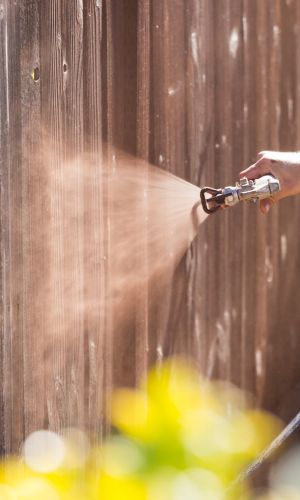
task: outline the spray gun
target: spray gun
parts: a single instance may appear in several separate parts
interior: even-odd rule
[[[245,177],[239,180],[235,186],[229,186],[222,189],[215,189],[208,187],[201,188],[200,197],[203,209],[206,213],[210,214],[214,213],[219,209],[233,206],[240,201],[255,202],[263,199],[272,197],[272,195],[280,190],[280,185],[279,180],[272,175],[268,174],[254,180],[249,180]],[[207,195],[211,195],[208,198]]]

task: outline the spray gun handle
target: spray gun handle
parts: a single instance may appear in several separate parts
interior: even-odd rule
[[[250,201],[255,202],[270,197],[277,192],[280,191],[280,184],[279,180],[272,175],[268,174],[254,180],[249,180],[245,177],[240,180],[236,185],[238,197],[239,201]]]

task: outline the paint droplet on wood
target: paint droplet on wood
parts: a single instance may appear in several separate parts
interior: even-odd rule
[[[265,259],[265,267],[266,279],[268,284],[272,284],[273,280],[273,265],[271,259],[270,252],[270,248],[268,247],[266,248]]]
[[[239,34],[237,29],[236,28],[232,30],[229,41],[229,48],[231,56],[234,58],[236,57],[239,44]]]
[[[248,37],[248,22],[246,17],[244,15],[242,20],[243,30],[243,37],[245,42],[247,41]]]
[[[273,27],[273,37],[276,45],[279,41],[280,33],[280,28],[276,25],[274,26]]]
[[[162,360],[163,358],[163,350],[162,345],[159,344],[157,347],[156,352],[157,350],[158,360]]]
[[[294,103],[292,98],[288,98],[288,119],[291,121],[293,119],[294,109]]]
[[[170,96],[174,96],[176,94],[177,90],[174,88],[170,87],[168,90],[168,95]]]
[[[256,373],[258,377],[261,377],[263,373],[262,358],[262,354],[261,350],[256,350],[255,357],[255,359]]]
[[[198,51],[197,38],[197,34],[196,32],[192,32],[191,35],[191,44],[192,56],[195,63],[196,65],[198,62]]]
[[[287,256],[287,238],[285,234],[281,235],[281,257],[282,261],[286,261],[285,260]]]
[[[276,116],[278,121],[280,120],[281,116],[281,108],[280,104],[276,104]]]

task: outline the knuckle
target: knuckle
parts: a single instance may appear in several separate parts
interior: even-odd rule
[[[257,156],[260,160],[262,158],[266,155],[267,151],[266,151],[260,151]]]
[[[270,161],[272,153],[270,151],[264,150],[265,151],[261,151],[258,155],[259,160],[266,160]]]
[[[264,155],[258,160],[257,164],[260,168],[264,168],[265,166],[269,166],[271,162],[270,158],[265,155]]]

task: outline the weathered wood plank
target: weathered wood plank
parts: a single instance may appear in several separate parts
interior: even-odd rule
[[[46,421],[45,388],[44,355],[47,331],[44,308],[41,304],[41,300],[43,285],[46,275],[45,263],[48,255],[43,254],[43,239],[45,235],[43,231],[38,232],[38,228],[44,227],[47,223],[42,207],[45,194],[42,187],[42,176],[39,171],[39,165],[35,162],[34,153],[36,138],[32,130],[39,134],[41,130],[41,96],[40,43],[39,2],[33,1],[20,3],[20,50],[21,78],[20,97],[21,101],[20,120],[22,134],[20,148],[21,146],[22,175],[20,180],[22,192],[20,201],[22,208],[22,252],[23,260],[21,264],[22,282],[21,286],[23,297],[22,311],[23,323],[23,338],[22,342],[23,356],[23,371],[24,399],[23,403],[26,410],[24,414],[24,432],[26,436],[35,429],[44,427]],[[12,193],[16,187],[11,185]]]
[[[20,117],[21,110],[20,89],[21,85],[20,62],[20,6],[5,1],[2,5],[1,34],[1,40],[4,45],[2,50],[1,71],[2,90],[1,95],[1,147],[2,179],[1,199],[2,263],[3,268],[2,281],[3,316],[2,333],[3,358],[2,363],[2,385],[4,409],[3,416],[3,438],[5,450],[18,449],[24,436],[24,407],[23,402],[24,394],[23,377],[24,371],[23,348],[24,331],[23,316],[23,308],[24,304],[22,266],[24,256],[22,250],[22,221],[23,217],[22,194],[21,124]]]

